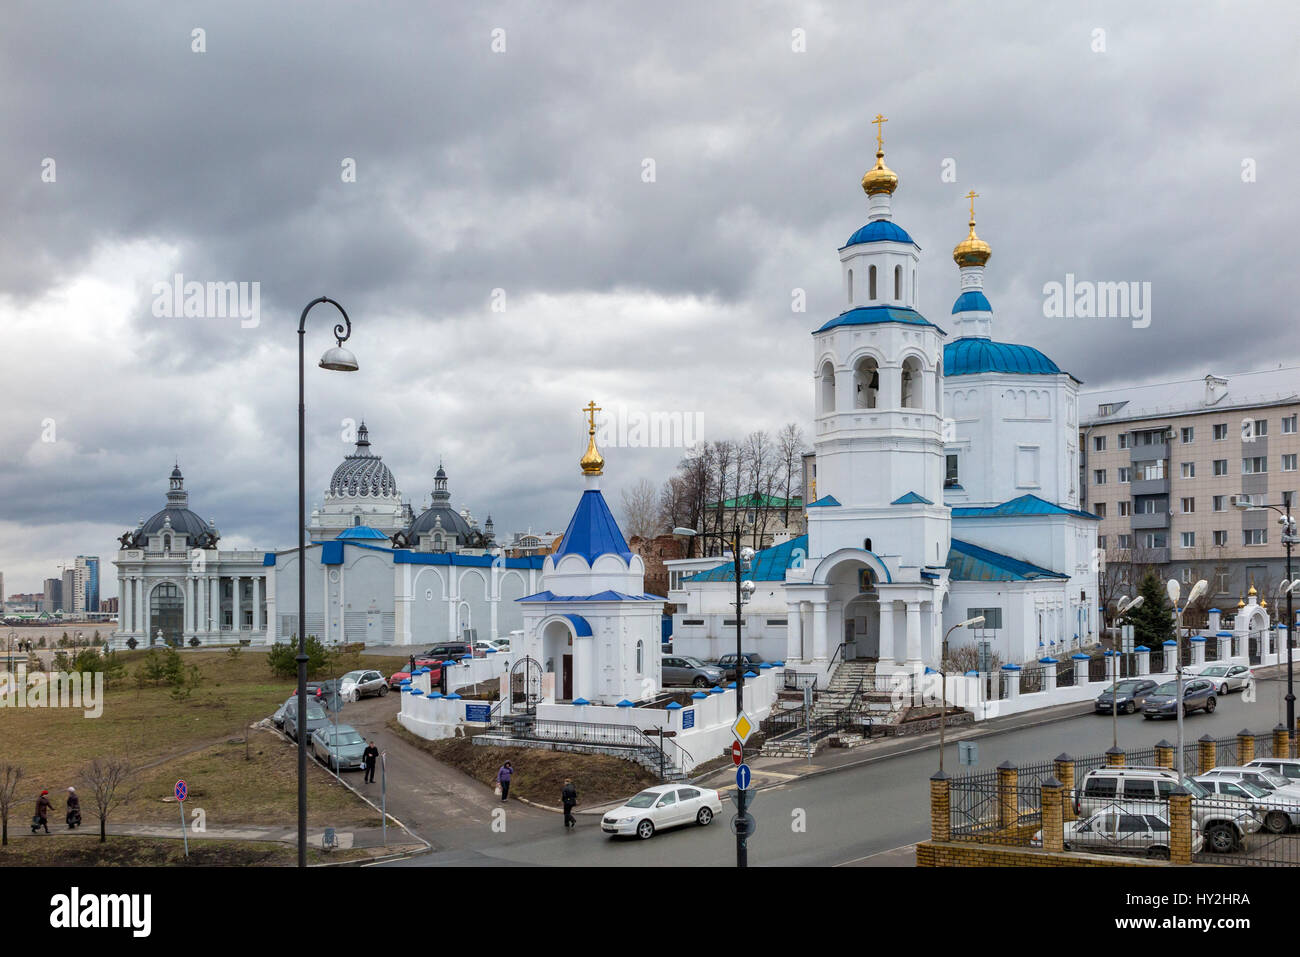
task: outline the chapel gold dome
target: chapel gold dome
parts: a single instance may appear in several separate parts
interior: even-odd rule
[[[978,237],[975,231],[975,223],[971,221],[968,237],[954,247],[953,258],[958,267],[973,266],[982,266],[986,264],[991,255],[991,248],[988,243]]]
[[[898,176],[883,163],[884,150],[878,150],[876,157],[876,165],[863,176],[862,187],[868,196],[882,193],[891,194],[895,191],[898,185]]]

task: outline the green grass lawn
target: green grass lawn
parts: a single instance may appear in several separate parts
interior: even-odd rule
[[[101,866],[295,866],[297,862],[296,846],[280,842],[255,842],[190,839],[188,860],[182,840],[113,836],[101,845],[96,832],[18,840],[0,848],[0,867]],[[398,849],[396,845],[390,848],[362,848],[324,852],[317,848],[308,848],[307,859],[309,865],[333,861],[362,860],[391,853]]]

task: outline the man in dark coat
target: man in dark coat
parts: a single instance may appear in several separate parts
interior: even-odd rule
[[[562,791],[562,802],[564,813],[564,824],[566,828],[576,827],[576,821],[573,816],[572,812],[578,801],[576,789],[571,779],[566,777]]]
[[[373,783],[375,776],[375,770],[379,752],[373,740],[369,740],[367,748],[363,751],[363,757],[365,772],[364,783]]]

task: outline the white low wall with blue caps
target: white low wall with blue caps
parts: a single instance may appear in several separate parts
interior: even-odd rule
[[[487,681],[499,681],[500,677],[509,672],[513,659],[512,652],[497,652],[489,651],[482,657],[463,657],[457,660],[456,664],[449,666],[444,662],[444,667],[447,671],[447,688],[449,692],[472,686]]]
[[[469,727],[481,728],[486,725],[494,703],[486,700],[461,698],[452,683],[446,696],[431,686],[431,670],[423,668],[402,684],[401,703],[398,720],[403,727],[422,738],[433,740],[465,735]],[[490,657],[468,661],[448,669],[448,679],[451,683],[456,671],[465,671],[465,677],[459,688],[493,676],[469,680],[470,675],[496,667],[495,677],[508,668],[508,662],[497,662]]]

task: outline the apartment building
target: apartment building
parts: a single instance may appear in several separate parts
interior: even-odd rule
[[[1163,576],[1190,583],[1204,577],[1210,584],[1209,602],[1227,612],[1253,587],[1272,607],[1276,588],[1285,577],[1285,558],[1278,512],[1268,509],[1243,510],[1234,506],[1234,498],[1247,495],[1252,503],[1280,505],[1288,492],[1294,505],[1300,480],[1296,459],[1300,452],[1300,367],[1080,393],[1080,431],[1082,507],[1101,518],[1098,545],[1109,565],[1130,568],[1116,584],[1127,587],[1149,565]]]

